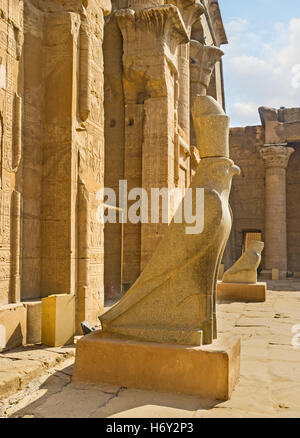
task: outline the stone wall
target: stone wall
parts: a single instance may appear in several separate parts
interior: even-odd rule
[[[31,325],[27,302],[37,302],[51,294],[72,294],[76,296],[76,330],[80,333],[80,322],[86,319],[95,324],[104,304],[104,270],[106,274],[106,289],[119,291],[133,283],[149,260],[168,224],[128,224],[104,227],[97,219],[99,190],[104,186],[114,188],[118,196],[119,180],[127,179],[128,188],[143,187],[150,193],[153,187],[162,188],[185,187],[189,185],[198,159],[197,151],[191,148],[190,119],[191,114],[190,39],[212,50],[227,42],[217,1],[207,0],[202,2],[174,0],[167,4],[162,0],[114,0],[112,15],[110,0],[0,0],[0,306],[8,306],[0,314],[0,326],[5,328],[5,315],[15,315],[9,332],[18,331],[21,320],[11,306],[22,303],[26,324]],[[204,75],[201,93],[213,95],[224,106],[221,52],[218,48],[219,59],[197,59]]]
[[[234,179],[230,201],[233,212],[234,219],[232,231],[223,260],[226,268],[230,267],[240,256],[242,252],[244,231],[260,231],[266,245],[261,266],[263,270],[279,269],[284,277],[287,272],[300,273],[300,233],[299,229],[300,213],[300,108],[282,108],[278,110],[263,107],[259,109],[263,125],[243,128],[232,128],[230,135],[230,156],[241,169],[241,176]]]
[[[201,49],[203,45],[212,50],[227,42],[218,4],[209,0],[201,2],[174,0],[170,2],[157,1],[113,1],[113,13],[106,19],[104,43],[105,85],[105,187],[113,188],[117,195],[117,208],[123,207],[119,203],[119,180],[126,180],[128,193],[132,188],[143,187],[150,196],[151,188],[188,188],[199,158],[194,142],[193,127],[190,122],[193,91],[212,95],[224,106],[224,97],[221,55],[203,58]],[[136,224],[126,223],[123,228],[117,224],[105,224],[105,290],[108,297],[125,290],[133,284],[150,259],[168,224]],[[191,60],[190,40],[195,40],[200,49],[199,56],[196,60]],[[191,79],[191,65],[194,61],[198,63],[200,74]],[[135,202],[130,200],[128,207]],[[170,211],[170,220],[174,211]]]
[[[300,272],[300,226],[299,228],[300,220],[300,143],[293,145],[295,151],[290,158],[290,160],[287,171],[287,228],[288,270],[292,272]],[[300,110],[299,108],[298,114],[300,114]]]
[[[22,67],[23,33],[23,2],[3,0],[0,3],[1,14],[0,19],[0,140],[1,144],[0,169],[0,299],[0,305],[19,302],[20,298],[20,260],[21,242],[20,238],[22,190],[22,141],[21,137],[22,123],[23,82]]]
[[[225,268],[229,268],[242,254],[243,238],[244,231],[260,231],[264,234],[265,211],[264,204],[264,188],[265,173],[264,166],[259,151],[259,146],[263,145],[264,131],[261,126],[252,126],[254,127],[236,128],[230,129],[230,157],[241,169],[241,175],[234,178],[230,198],[230,203],[233,213],[233,226],[224,257]]]
[[[95,216],[98,208],[97,193],[104,185],[104,71],[102,45],[103,41],[104,16],[111,12],[110,0],[27,0],[1,0],[0,5],[0,135],[1,139],[0,186],[0,306],[23,301],[40,299],[51,294],[66,293],[76,295],[76,330],[80,333],[80,322],[86,318],[95,324],[104,304],[104,229]],[[9,312],[1,312],[0,325],[5,328],[4,316]],[[15,318],[16,328],[20,322]]]

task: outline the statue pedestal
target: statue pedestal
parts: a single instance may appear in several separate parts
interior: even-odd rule
[[[239,377],[240,365],[240,340],[221,336],[211,345],[199,347],[165,344],[135,341],[107,335],[98,330],[84,337],[77,342],[76,349],[76,356],[73,380],[97,384],[111,384],[125,387],[167,392],[183,393],[209,399],[228,400]]]
[[[266,297],[267,285],[263,282],[259,282],[255,284],[243,283],[231,283],[217,282],[217,301],[226,301],[249,302],[266,302]]]

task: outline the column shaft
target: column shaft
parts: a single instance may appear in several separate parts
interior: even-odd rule
[[[288,268],[287,263],[287,231],[286,208],[286,170],[290,156],[295,150],[285,145],[267,145],[261,149],[261,155],[264,161],[266,169],[265,184],[265,266],[266,270],[277,269],[285,274]]]
[[[286,212],[286,169],[282,168],[271,168],[266,168],[265,193],[265,238],[266,242],[265,261],[266,269],[270,270],[274,268],[278,269],[281,271],[287,271],[287,235]]]

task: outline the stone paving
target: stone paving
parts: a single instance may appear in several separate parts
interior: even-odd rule
[[[38,377],[51,374],[60,363],[61,367],[66,361],[70,359],[74,362],[75,350],[75,345],[66,347],[56,348],[37,346],[22,347],[12,350],[6,352],[0,353],[0,409],[1,407],[1,399],[9,396],[19,390],[26,389],[29,383]]]
[[[98,386],[71,383],[73,359],[70,347],[68,351],[69,356],[52,366],[50,353],[54,354],[52,349],[43,350],[43,356],[37,358],[35,350],[30,350],[19,361],[24,360],[28,366],[38,362],[44,371],[40,376],[26,385],[25,376],[18,392],[0,402],[0,416],[9,417],[79,417],[102,418],[106,417],[177,418],[230,417],[300,417],[300,348],[292,347],[292,340],[295,335],[292,331],[294,326],[300,324],[300,291],[288,291],[284,292],[268,291],[267,302],[254,304],[238,303],[218,304],[219,331],[239,335],[242,340],[241,365],[241,376],[230,400],[226,402],[203,400],[188,396],[129,389],[105,385]],[[17,353],[10,352],[0,355],[1,359],[18,361]],[[29,366],[27,373],[32,377],[34,373]]]
[[[274,291],[299,291],[300,289],[300,279],[298,278],[289,278],[282,280],[260,280],[262,281],[266,281],[268,289]]]

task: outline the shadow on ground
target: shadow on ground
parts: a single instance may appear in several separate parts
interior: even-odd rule
[[[149,417],[164,418],[182,418],[195,416],[197,410],[209,410],[222,402],[209,400],[201,400],[196,397],[179,394],[162,393],[151,391],[131,389],[108,385],[98,385],[70,382],[74,366],[70,366],[56,372],[47,379],[33,395],[35,400],[23,400],[26,406],[14,412],[10,417],[80,418],[134,417],[145,418]]]

